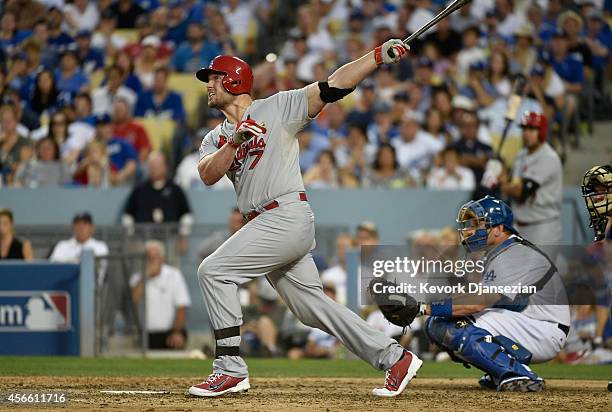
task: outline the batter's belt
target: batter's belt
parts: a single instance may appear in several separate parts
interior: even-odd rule
[[[258,211],[256,210],[244,215],[245,220],[248,222],[252,220],[258,216],[265,211],[268,211],[277,208],[281,204],[276,200],[272,200],[262,206],[263,211]],[[300,201],[306,201],[308,200],[305,192],[297,192],[297,195]]]

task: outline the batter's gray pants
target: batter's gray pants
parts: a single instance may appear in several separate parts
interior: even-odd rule
[[[371,327],[355,313],[332,300],[323,293],[321,281],[310,252],[314,245],[314,216],[308,203],[299,200],[296,192],[278,199],[280,206],[264,213],[248,223],[201,263],[198,269],[198,278],[213,329],[217,330],[242,325],[242,314],[238,296],[238,286],[260,276],[266,276],[292,312],[306,325],[318,328],[337,337],[349,350],[378,369],[389,369],[401,356],[404,350],[397,342]],[[248,376],[247,366],[242,357],[225,355],[215,358],[212,371],[238,377]],[[217,340],[218,346],[239,346],[240,337]]]

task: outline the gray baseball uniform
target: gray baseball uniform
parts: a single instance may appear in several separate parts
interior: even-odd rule
[[[506,309],[502,307],[488,308],[474,316],[476,325],[495,335],[503,335],[521,344],[532,353],[534,362],[543,362],[555,357],[564,346],[567,337],[558,325],[570,326],[570,318],[565,289],[556,269],[542,253],[528,246],[516,242],[514,236],[488,257],[482,281],[483,286],[522,286],[536,285],[541,286],[537,293],[531,295],[523,302],[523,306],[516,302],[517,294],[510,291],[503,293],[508,302],[513,301]]]
[[[226,330],[242,324],[242,314],[237,293],[238,286],[260,276],[266,276],[287,305],[304,324],[318,328],[335,336],[351,351],[378,369],[389,369],[401,356],[404,350],[398,343],[371,327],[355,313],[327,297],[323,292],[319,274],[309,253],[314,247],[314,217],[310,206],[300,194],[304,189],[298,162],[298,142],[294,135],[311,120],[308,115],[308,102],[306,88],[278,93],[268,98],[254,101],[243,115],[243,120],[249,118],[265,125],[267,132],[259,138],[254,138],[240,147],[227,174],[235,185],[239,210],[245,215],[254,211],[262,214],[249,222],[202,262],[198,269],[199,282],[214,331]],[[200,149],[201,158],[218,150],[235,131],[236,126],[225,121],[205,136]],[[240,356],[225,355],[216,357],[212,371],[238,377],[248,376],[247,365]],[[239,347],[240,336],[217,338],[217,347]],[[264,207],[275,201],[279,204],[268,210]]]
[[[518,177],[524,180],[529,179],[539,185],[535,193],[523,202],[515,202],[512,207],[515,219],[515,224],[520,234],[528,240],[538,245],[548,244],[559,245],[562,239],[562,231],[560,215],[563,192],[562,169],[560,158],[551,146],[545,142],[533,153],[529,154],[527,149],[520,150],[513,167],[513,177]]]

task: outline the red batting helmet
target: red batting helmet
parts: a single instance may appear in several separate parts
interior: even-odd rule
[[[526,111],[523,115],[520,123],[521,127],[533,127],[539,129],[539,137],[541,141],[545,141],[547,137],[547,121],[546,117],[542,114],[535,112]]]
[[[197,71],[196,76],[201,82],[208,82],[210,74],[219,74],[224,75],[222,83],[226,91],[234,95],[246,93],[250,95],[253,83],[253,73],[248,63],[236,57],[225,55],[219,55],[212,60],[208,68],[203,68]]]

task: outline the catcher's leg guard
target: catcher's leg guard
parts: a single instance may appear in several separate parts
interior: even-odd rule
[[[535,381],[542,380],[530,368],[519,361],[505,347],[506,341],[503,346],[486,330],[475,326],[466,320],[453,320],[431,317],[426,322],[425,330],[429,338],[437,345],[450,352],[454,360],[464,361],[478,368],[491,375],[496,384],[510,377],[525,377]]]

